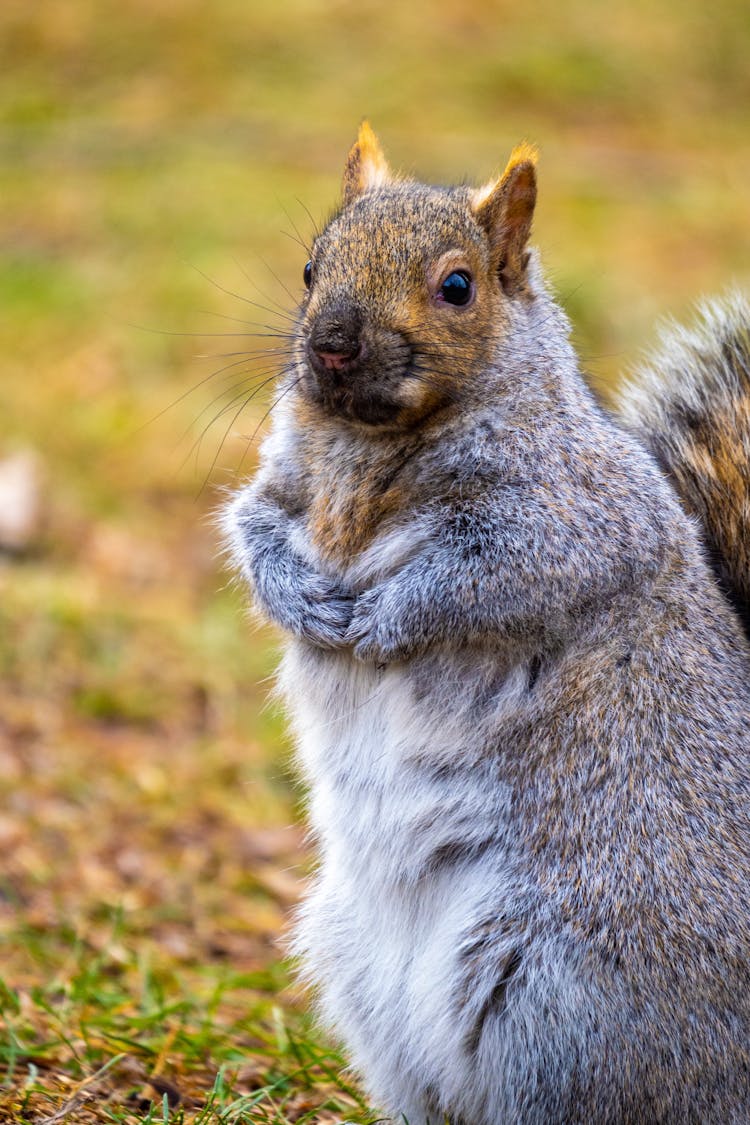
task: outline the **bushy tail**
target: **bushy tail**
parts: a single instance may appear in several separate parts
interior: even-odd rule
[[[645,443],[669,475],[689,512],[698,518],[704,530],[709,556],[723,589],[736,608],[750,637],[750,300],[742,293],[733,293],[724,298],[700,304],[696,324],[689,328],[669,324],[662,334],[660,345],[646,364],[632,375],[620,392],[617,409],[623,423]]]

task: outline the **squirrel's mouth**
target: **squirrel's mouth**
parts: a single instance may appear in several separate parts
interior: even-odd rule
[[[306,366],[300,384],[305,397],[320,407],[324,413],[369,426],[385,426],[397,422],[402,406],[397,397],[388,394],[372,379],[368,379],[362,371],[355,378],[336,372],[330,377],[322,378]]]
[[[299,382],[300,391],[305,399],[316,406],[327,417],[337,417],[347,422],[399,433],[425,423],[427,419],[455,402],[455,396],[424,377],[408,363],[391,389],[381,385],[380,380],[363,374],[356,379],[318,379],[308,366],[304,365]]]

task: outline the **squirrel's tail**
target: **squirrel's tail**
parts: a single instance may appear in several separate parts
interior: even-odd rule
[[[746,631],[750,637],[750,299],[737,291],[723,298],[700,304],[696,324],[690,329],[671,324],[663,332],[659,349],[621,388],[617,409],[622,422],[646,444],[672,480],[688,511],[700,521],[711,561],[721,585],[742,619]]]

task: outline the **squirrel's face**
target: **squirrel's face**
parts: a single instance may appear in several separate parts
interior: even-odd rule
[[[502,322],[502,296],[499,280],[492,275],[486,238],[469,211],[465,188],[452,192],[413,184],[384,188],[357,199],[334,220],[316,241],[307,273],[310,282],[303,312],[298,353],[302,393],[327,411],[367,425],[409,426],[457,398],[470,375],[483,367]]]
[[[371,427],[400,429],[412,427],[471,392],[472,381],[484,370],[508,323],[508,300],[529,298],[522,283],[526,260],[508,236],[516,231],[505,209],[498,206],[498,184],[477,192],[467,188],[434,188],[408,181],[392,181],[365,125],[350,156],[344,183],[344,207],[316,240],[305,273],[306,295],[302,305],[295,359],[301,397],[327,414]],[[508,197],[507,171],[499,193]]]

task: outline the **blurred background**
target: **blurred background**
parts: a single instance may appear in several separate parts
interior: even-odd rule
[[[253,629],[222,565],[214,519],[224,493],[252,472],[259,425],[274,398],[271,383],[245,406],[248,390],[273,373],[274,358],[263,354],[301,291],[306,242],[337,201],[341,170],[361,117],[369,116],[394,166],[432,182],[482,181],[501,168],[513,143],[527,137],[542,149],[535,241],[573,325],[585,368],[605,390],[653,337],[653,322],[665,312],[684,317],[692,300],[750,276],[750,11],[745,0],[571,1],[421,0],[391,6],[372,0],[213,0],[4,0],[0,8],[0,841],[0,1068],[0,1120],[33,1120],[69,1104],[69,1120],[148,1120],[150,1099],[167,1097],[170,1114],[191,1116],[224,1065],[214,1104],[247,1120],[339,1120],[339,1104],[367,1119],[304,1019],[280,961],[279,937],[307,866],[282,721],[266,703],[275,638]]]

